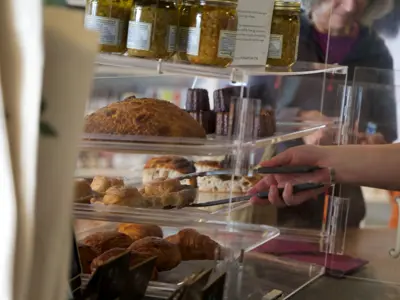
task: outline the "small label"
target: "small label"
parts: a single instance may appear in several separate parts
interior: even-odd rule
[[[95,31],[99,32],[100,38],[100,44],[105,45],[118,45],[121,41],[121,32],[122,24],[121,20],[113,18],[95,16],[91,15],[85,15],[84,25],[86,29]]]
[[[298,57],[299,40],[299,36],[297,36],[296,41],[295,56],[295,61],[297,61]]]
[[[220,32],[219,43],[218,53],[218,57],[223,58],[233,58],[234,56],[235,47],[236,43],[236,31],[221,30]]]
[[[187,54],[189,55],[198,56],[199,52],[200,38],[200,28],[193,27],[189,27],[188,29],[187,44]]]
[[[181,52],[186,53],[188,45],[188,35],[189,29],[186,27],[180,27],[179,30],[179,50],[178,48],[179,52]]]
[[[127,46],[128,49],[132,49],[149,51],[150,49],[152,24],[143,22],[130,21],[128,29]]]
[[[282,49],[283,37],[282,35],[272,34],[271,33],[270,37],[268,54],[268,58],[275,59],[281,59],[282,57]]]
[[[176,49],[176,40],[177,30],[177,26],[169,26],[168,38],[167,43],[167,48],[169,53],[174,52]]]

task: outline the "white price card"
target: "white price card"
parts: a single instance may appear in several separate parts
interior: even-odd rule
[[[254,65],[258,66],[265,65],[267,59],[270,35],[271,24],[274,5],[274,0],[267,0],[263,1],[259,0],[239,0],[237,9],[238,13],[238,27],[236,39],[236,43],[234,60],[232,64],[236,66],[241,65]]]

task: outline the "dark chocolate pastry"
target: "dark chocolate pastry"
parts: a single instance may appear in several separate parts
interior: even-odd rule
[[[187,93],[186,106],[186,111],[191,112],[209,111],[210,109],[210,105],[209,100],[208,91],[204,89],[188,89]]]
[[[247,89],[244,87],[237,86],[233,87],[228,87],[220,89],[214,91],[213,95],[214,103],[214,111],[217,112],[229,112],[231,109],[231,103],[232,99],[241,97],[241,90],[243,87],[243,97],[246,97],[247,93]]]
[[[198,112],[189,112],[190,115],[203,126],[207,134],[211,134],[215,133],[216,120],[216,116],[214,111],[202,111]]]
[[[275,117],[274,110],[270,109],[261,109],[259,119],[258,117],[258,122],[256,122],[255,126],[257,133],[257,137],[263,138],[272,136],[275,133],[276,129],[276,122]]]
[[[231,136],[233,132],[234,123],[233,114],[232,112],[217,112],[216,115],[216,135],[227,136]]]

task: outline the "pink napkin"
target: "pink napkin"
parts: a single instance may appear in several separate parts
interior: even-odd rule
[[[317,265],[324,266],[328,269],[328,274],[339,276],[347,275],[359,269],[369,262],[365,260],[344,255],[332,255],[319,251],[319,246],[314,243],[310,243],[301,241],[294,241],[278,239],[274,239],[260,246],[253,251],[261,253],[264,253],[287,258],[303,262],[312,263]]]

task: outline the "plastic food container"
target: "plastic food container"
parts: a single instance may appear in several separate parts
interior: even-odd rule
[[[181,9],[180,14],[181,23],[180,28],[180,32],[187,32],[187,42],[186,53],[189,62],[193,64],[208,65],[224,67],[229,65],[233,60],[236,42],[236,34],[238,21],[237,10],[237,1],[229,1],[221,0],[213,1],[207,0],[198,2],[188,1],[184,2]]]
[[[126,43],[128,24],[132,4],[132,0],[88,0],[86,4],[84,24],[85,28],[99,32],[100,37],[99,42],[100,52],[108,52],[123,53],[126,49]]]
[[[275,1],[274,11],[272,20],[271,29],[270,41],[268,54],[267,65],[273,66],[291,67],[297,60],[300,26],[300,10],[301,6],[299,1],[295,0],[286,0],[284,1]]]
[[[174,1],[143,0],[139,0],[134,2],[130,18],[128,30],[127,47],[129,56],[152,58],[161,59],[166,59],[175,54],[176,46],[176,40],[178,21],[178,9]]]

